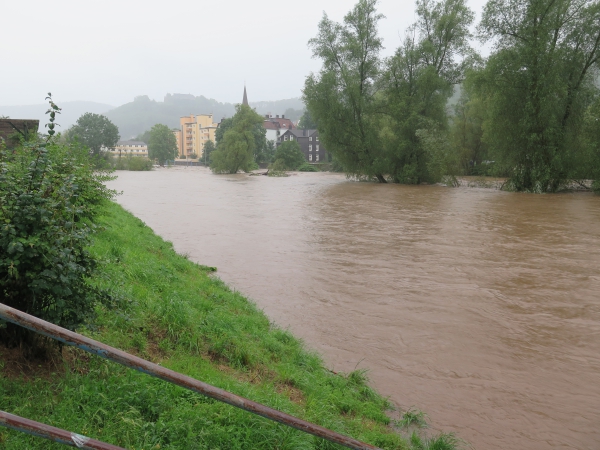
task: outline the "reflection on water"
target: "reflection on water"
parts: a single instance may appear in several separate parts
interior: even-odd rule
[[[304,173],[286,178],[249,177],[245,175],[216,176],[201,168],[177,168],[146,172],[122,172],[110,186],[123,192],[118,201],[196,262],[218,267],[220,277],[255,300],[275,322],[290,329],[322,352],[332,369],[343,371],[369,367],[372,383],[403,409],[413,406],[427,412],[436,430],[455,431],[478,449],[599,448],[600,438],[600,197],[589,195],[527,195],[480,189],[451,189],[428,186],[382,185],[350,182],[338,174]]]

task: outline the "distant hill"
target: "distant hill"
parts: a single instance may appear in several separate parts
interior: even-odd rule
[[[231,117],[235,112],[235,105],[231,103],[223,103],[201,96],[194,96],[190,94],[167,94],[162,102],[153,101],[147,96],[138,96],[131,102],[109,111],[106,115],[119,129],[122,139],[130,139],[142,133],[158,123],[164,124],[170,127],[179,127],[179,118],[191,114],[213,114],[213,121],[218,122],[224,117]],[[260,114],[270,113],[274,115],[285,114],[287,109],[302,111],[305,107],[300,99],[288,99],[275,101],[249,102],[251,106]]]
[[[61,103],[58,105],[62,110],[56,121],[60,126],[58,131],[64,131],[73,125],[81,115],[87,112],[98,114],[103,114],[114,108],[114,106],[90,101],[72,101]],[[36,119],[40,121],[40,131],[43,131],[44,124],[48,122],[48,117],[45,113],[48,109],[48,103],[43,104],[16,106],[0,106],[0,116],[8,116],[13,119]]]

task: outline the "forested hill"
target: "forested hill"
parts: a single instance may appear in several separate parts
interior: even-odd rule
[[[58,106],[62,108],[61,114],[57,118],[56,122],[60,125],[59,131],[65,131],[74,124],[80,116],[87,112],[99,114],[104,114],[108,111],[114,108],[114,106],[90,101],[71,101],[69,102],[61,102]],[[44,132],[44,124],[48,122],[48,116],[45,114],[48,109],[48,103],[43,104],[12,106],[0,106],[0,116],[8,116],[13,119],[35,119],[40,120],[40,131]]]
[[[151,128],[155,124],[161,123],[171,127],[179,127],[179,117],[194,114],[214,114],[214,122],[219,122],[222,117],[231,117],[235,112],[235,105],[231,103],[223,103],[201,96],[196,96],[184,94],[167,94],[162,102],[152,100],[145,96],[138,96],[131,102],[109,111],[106,115],[118,128],[122,139],[128,139],[136,136]],[[300,99],[291,99],[275,101],[250,102],[250,104],[258,113],[278,115],[284,114],[293,115],[292,120],[297,120],[302,113],[304,106]]]

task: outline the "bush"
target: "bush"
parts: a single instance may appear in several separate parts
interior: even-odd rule
[[[114,169],[118,170],[141,171],[147,171],[152,170],[153,164],[151,160],[147,158],[143,157],[137,157],[130,155],[124,157],[117,157],[113,158],[113,165]]]
[[[268,176],[275,177],[283,177],[287,176],[286,171],[286,166],[285,162],[281,159],[278,159],[268,167]]]
[[[317,168],[314,166],[308,163],[304,163],[300,166],[299,166],[297,170],[303,172],[318,172]]]
[[[60,145],[50,136],[47,140],[25,143],[11,151],[0,147],[0,260],[0,302],[22,311],[72,330],[89,319],[93,314],[95,302],[102,297],[102,293],[88,282],[96,267],[96,260],[86,251],[95,228],[93,221],[105,199],[110,198],[115,194],[103,185],[109,178],[108,173],[95,169],[85,148],[73,145]],[[0,341],[8,345],[33,344],[35,340],[32,332],[10,323],[0,329]]]
[[[280,160],[285,164],[286,170],[296,170],[306,161],[304,156],[297,141],[285,141],[278,146],[275,153],[274,157],[275,161]]]

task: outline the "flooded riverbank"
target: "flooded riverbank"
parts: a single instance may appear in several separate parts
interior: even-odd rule
[[[414,406],[428,413],[435,428],[457,432],[477,449],[597,448],[600,442],[600,246],[600,197],[584,194],[538,195],[508,193],[486,189],[451,189],[433,186],[380,185],[347,181],[343,176],[323,173],[304,173],[285,178],[211,175],[205,168],[176,168],[145,172],[121,172],[109,186],[124,192],[117,200],[197,263],[218,267],[219,277],[255,300],[277,324],[289,328],[323,354],[333,370],[348,371],[368,367],[373,385],[403,408]]]

